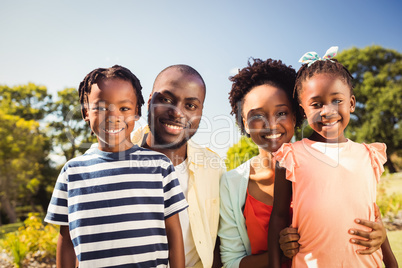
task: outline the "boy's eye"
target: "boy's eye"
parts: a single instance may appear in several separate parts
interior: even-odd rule
[[[127,107],[123,107],[119,109],[122,111],[128,111],[131,109]]]
[[[95,106],[92,108],[94,110],[105,111],[108,110],[106,109],[108,108],[99,106]]]

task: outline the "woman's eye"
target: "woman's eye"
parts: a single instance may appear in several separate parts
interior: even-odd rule
[[[281,116],[286,116],[287,114],[287,112],[280,112],[279,111],[278,116],[283,117]]]

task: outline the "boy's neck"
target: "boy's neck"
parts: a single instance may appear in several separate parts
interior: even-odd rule
[[[98,140],[98,149],[101,151],[112,153],[122,152],[126,151],[130,149],[134,146],[134,144],[130,142],[127,142],[118,146],[108,146],[108,145],[103,143]]]

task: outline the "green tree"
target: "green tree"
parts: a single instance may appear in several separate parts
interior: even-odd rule
[[[227,152],[226,165],[228,171],[237,167],[251,158],[259,154],[259,151],[257,145],[250,139],[252,138],[247,138],[246,136],[242,136],[237,144],[235,144],[231,147],[230,147]]]
[[[27,120],[40,120],[44,118],[49,111],[49,106],[51,102],[51,96],[47,92],[47,88],[43,86],[39,86],[32,83],[28,83],[27,85],[20,85],[12,87],[4,86],[0,86],[0,108],[8,114],[12,115],[16,115]]]
[[[17,222],[16,207],[20,204],[29,204],[34,205],[32,201],[34,195],[38,192],[41,182],[43,179],[42,170],[46,162],[47,153],[47,138],[39,132],[39,123],[33,120],[26,120],[18,116],[9,115],[0,110],[0,148],[0,190],[1,210],[7,215],[10,222]]]
[[[63,156],[68,160],[87,150],[90,144],[96,141],[96,137],[90,135],[90,127],[82,120],[78,91],[74,88],[67,88],[58,92],[58,100],[52,104],[51,108],[52,114],[52,121],[48,124],[52,129],[52,139],[54,148],[60,148]]]
[[[369,143],[374,142],[385,142],[387,145],[387,150],[388,160],[386,165],[391,173],[396,171],[394,164],[390,157],[393,153],[401,152],[402,148],[402,127],[401,123],[402,111],[402,54],[394,50],[381,47],[382,46],[373,45],[361,49],[354,47],[343,51],[336,57],[351,73],[355,79],[355,85],[354,92],[357,102],[356,109],[347,130],[347,135],[356,141]]]

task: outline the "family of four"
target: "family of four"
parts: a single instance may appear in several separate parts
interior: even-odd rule
[[[67,162],[62,169],[56,183],[45,221],[61,226],[57,247],[57,267],[292,267],[383,267],[398,267],[389,244],[375,203],[376,189],[386,157],[384,144],[358,144],[344,137],[344,131],[357,102],[353,94],[352,77],[345,67],[332,58],[334,52],[323,57],[304,57],[305,63],[298,72],[278,60],[266,60],[254,59],[236,75],[230,78],[232,86],[229,96],[232,112],[242,133],[250,137],[259,149],[259,154],[232,171],[226,172],[221,158],[212,151],[191,141],[199,126],[206,94],[206,86],[200,74],[189,65],[175,65],[167,67],[156,77],[148,102],[148,125],[134,130],[135,122],[141,117],[141,108],[144,103],[140,81],[130,70],[121,66],[95,69],[84,78],[79,87],[82,117],[99,140],[86,153]],[[291,139],[305,117],[312,130],[310,137],[291,144]]]

